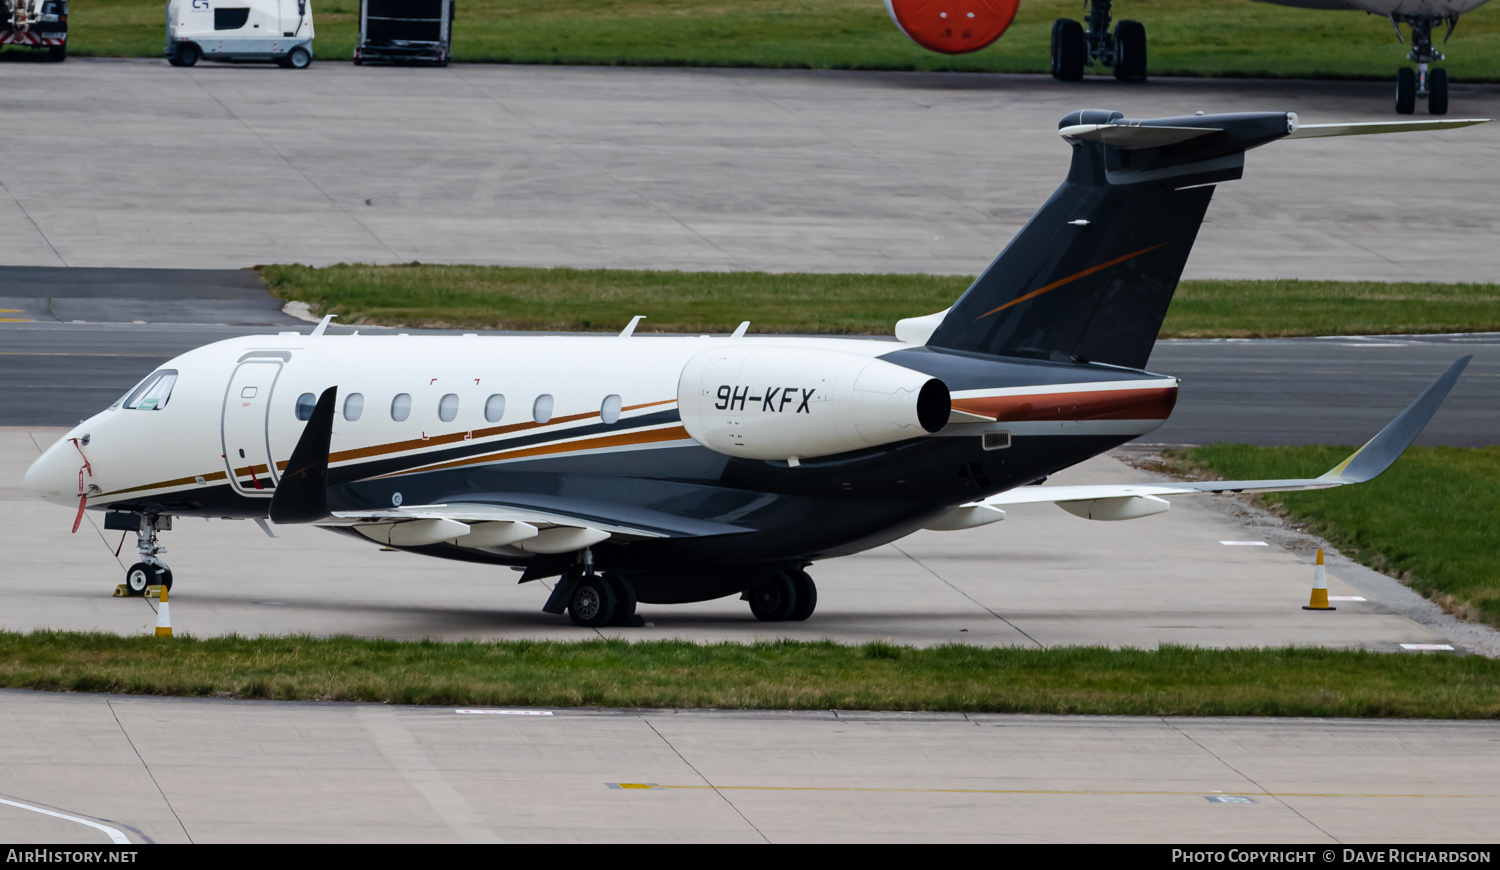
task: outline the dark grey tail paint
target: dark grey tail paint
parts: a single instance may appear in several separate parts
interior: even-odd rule
[[[269,505],[268,514],[271,520],[279,524],[314,522],[328,517],[328,469],[332,431],[337,399],[337,386],[330,386],[323,391],[294,449]]]
[[[928,342],[929,347],[1007,356],[1104,363],[1140,369],[1145,366],[1213,193],[1212,183],[1240,178],[1246,150],[1287,135],[1290,125],[1287,113],[1251,113],[1131,120],[1114,111],[1085,110],[1062,118],[1060,128],[1086,124],[1207,129],[1217,131],[1161,147],[1129,148],[1101,142],[1072,140],[1073,156],[1068,178],[957,302]]]

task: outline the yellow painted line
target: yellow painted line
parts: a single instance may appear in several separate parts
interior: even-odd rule
[[[29,319],[16,318],[0,318],[0,322],[35,322]]]
[[[0,313],[19,313],[23,310],[19,309],[0,309]]]
[[[1127,795],[1192,796],[1213,796],[1217,795],[1255,797],[1336,797],[1397,798],[1500,799],[1500,794],[1484,795],[1376,793],[1321,793],[1249,792],[1158,791],[1148,790],[1045,790],[1023,789],[941,789],[858,787],[673,785],[615,782],[620,789],[637,789],[716,790],[839,792],[891,793],[970,794],[1025,795],[1094,795],[1117,796]]]
[[[58,357],[123,357],[160,359],[165,357],[161,354],[111,353],[44,352],[8,352],[0,351],[0,356],[35,356]]]

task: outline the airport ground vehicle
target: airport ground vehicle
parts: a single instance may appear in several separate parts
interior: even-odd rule
[[[327,335],[328,318],[314,330],[228,339],[181,354],[49,447],[26,472],[25,485],[44,499],[76,507],[75,532],[87,509],[105,511],[105,528],[137,532],[137,562],[126,574],[131,591],[172,582],[157,537],[176,515],[314,525],[371,543],[443,558],[517,568],[522,582],[561,576],[545,608],[583,625],[636,624],[635,603],[681,603],[743,594],[757,619],[806,620],[818,601],[808,565],[887,544],[921,528],[955,531],[1002,520],[1007,505],[1049,501],[1088,520],[1130,520],[1164,512],[1169,494],[1330,488],[1367,481],[1385,470],[1423,429],[1465,367],[1461,359],[1359,451],[1318,478],[1044,487],[1028,485],[1154,430],[1177,403],[1178,379],[1144,369],[1217,184],[1242,177],[1246,151],[1281,140],[1449,128],[1478,120],[1305,125],[1291,112],[1263,112],[1128,120],[1117,112],[1086,110],[1068,114],[1058,127],[1072,160],[1064,182],[950,309],[896,324],[896,341],[749,335],[636,337],[634,320],[619,336]]]
[[[369,61],[403,63],[428,63],[446,67],[451,55],[452,24],[456,11],[456,0],[360,0],[360,27],[354,51],[354,63],[359,64]]]
[[[0,0],[0,46],[14,46],[45,50],[49,61],[60,62],[66,58],[67,37],[68,0]]]
[[[314,56],[312,46],[314,30],[310,0],[167,0],[166,58],[174,66],[193,66],[200,60],[224,62],[273,62],[285,68],[303,69],[309,66]]]

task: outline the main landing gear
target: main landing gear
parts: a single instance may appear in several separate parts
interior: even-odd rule
[[[1452,35],[1458,16],[1443,17],[1393,14],[1391,19],[1397,38],[1401,39],[1400,24],[1407,24],[1411,32],[1411,47],[1406,58],[1416,64],[1416,70],[1407,67],[1398,69],[1395,106],[1397,114],[1414,114],[1417,99],[1426,99],[1429,113],[1433,115],[1445,115],[1448,110],[1448,75],[1446,69],[1428,69],[1432,62],[1444,59],[1444,55],[1432,45],[1432,28],[1445,20],[1449,26],[1444,41]]]
[[[172,584],[172,571],[159,559],[159,554],[166,552],[166,548],[160,545],[157,534],[161,531],[170,531],[172,527],[171,517],[144,513],[140,518],[138,533],[137,553],[139,561],[127,570],[125,584],[128,595],[135,597],[145,596],[148,586],[161,585],[170,591]]]
[[[759,585],[745,592],[741,599],[749,601],[751,611],[759,620],[772,622],[783,621],[804,621],[812,615],[817,605],[817,590],[812,578],[803,569],[789,569],[778,573]]]
[[[573,568],[561,578],[560,583],[572,583],[572,589],[567,593],[566,606],[569,616],[576,625],[583,627],[600,627],[610,625],[629,627],[644,626],[644,619],[636,613],[637,600],[634,588],[628,579],[610,572],[594,573],[591,562]]]
[[[1084,23],[1071,19],[1059,19],[1054,22],[1051,41],[1051,74],[1062,81],[1081,81],[1086,68],[1098,62],[1103,66],[1112,67],[1116,78],[1121,81],[1137,82],[1146,81],[1147,59],[1147,45],[1144,24],[1130,20],[1122,20],[1110,32],[1112,0],[1086,0],[1089,10]]]

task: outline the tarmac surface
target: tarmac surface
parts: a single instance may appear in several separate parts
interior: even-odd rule
[[[0,803],[0,841],[109,844],[111,831],[131,843],[214,842],[1075,842],[1252,843],[1490,842],[1500,803],[1500,724],[1491,722],[1124,718],[810,712],[487,710],[46,694],[0,691],[3,799],[72,816],[71,821]]]
[[[0,117],[26,120],[0,126],[0,153],[39,155],[66,171],[36,171],[33,160],[0,164],[0,264],[236,268],[276,262],[457,262],[523,265],[810,271],[975,273],[987,264],[1065,176],[1069,149],[1056,135],[1058,119],[1081,107],[1115,108],[1135,117],[1245,110],[1296,111],[1304,123],[1392,119],[1389,83],[1160,79],[1139,86],[1098,79],[1070,85],[1042,76],[472,65],[436,69],[376,68],[323,62],[295,75],[254,65],[171,68],[162,60],[71,59],[67,64],[14,64],[6,69]],[[1220,187],[1187,269],[1187,277],[1493,281],[1500,272],[1500,203],[1474,180],[1490,177],[1500,132],[1494,124],[1455,132],[1275,143],[1248,156],[1245,179]],[[1500,117],[1500,86],[1455,84],[1451,117]]]

